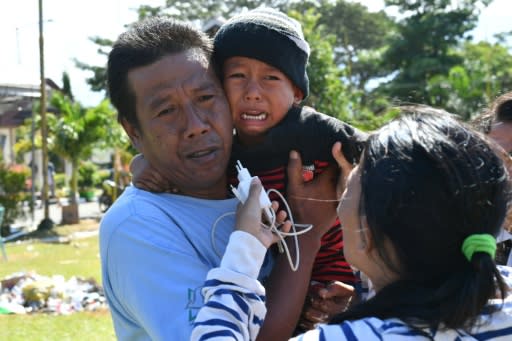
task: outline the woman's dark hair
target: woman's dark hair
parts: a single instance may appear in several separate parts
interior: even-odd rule
[[[372,299],[355,306],[337,318],[336,322],[372,316],[383,318],[399,318],[416,327],[446,328],[467,328],[473,326],[487,301],[500,291],[502,299],[505,294],[505,284],[496,267],[492,255],[477,251],[469,262],[460,250],[465,238],[473,234],[488,234],[497,235],[504,219],[510,194],[508,174],[501,160],[493,151],[483,135],[462,124],[446,112],[424,106],[402,107],[403,115],[369,136],[361,161],[361,205],[377,251],[381,258],[400,279],[381,289]],[[393,259],[385,245],[386,240],[393,245],[399,264],[393,263]]]
[[[210,59],[213,47],[211,39],[203,32],[186,23],[169,19],[157,17],[153,17],[136,23],[127,31],[121,34],[115,43],[109,55],[107,69],[108,91],[112,103],[118,111],[118,121],[125,120],[138,127],[138,122],[135,110],[135,97],[128,80],[128,72],[136,68],[146,66],[156,62],[165,56],[180,53],[192,49],[204,54],[205,58]]]

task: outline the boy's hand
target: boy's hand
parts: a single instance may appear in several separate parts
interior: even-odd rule
[[[355,292],[353,287],[344,283],[338,281],[334,281],[326,285],[320,283],[318,284],[312,284],[305,302],[302,315],[300,320],[299,325],[306,330],[314,329],[317,324],[329,322],[334,316],[346,310],[354,296]]]
[[[235,229],[249,233],[258,239],[267,248],[279,240],[279,237],[268,228],[262,225],[262,209],[260,205],[259,198],[261,190],[263,190],[260,180],[256,178],[252,180],[249,192],[249,196],[244,204],[239,204],[237,211]],[[276,224],[277,226],[281,225],[280,229],[284,232],[288,232],[291,228],[291,224],[289,221],[285,221],[286,217],[286,211],[278,211],[276,218]],[[278,207],[278,202],[272,202],[272,208],[276,211]]]
[[[171,189],[172,186],[155,170],[152,167],[143,156],[142,154],[138,154],[131,160],[130,167],[130,171],[132,175],[132,182],[137,188],[156,193],[164,192]]]

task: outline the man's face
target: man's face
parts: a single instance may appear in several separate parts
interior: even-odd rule
[[[500,153],[498,150],[498,153],[502,158],[505,164],[511,177],[512,177],[512,122],[497,122],[492,125],[488,136],[494,140],[506,153]],[[509,209],[503,225],[504,229],[512,233],[512,204]]]
[[[488,135],[490,137],[497,142],[500,146],[506,150],[509,154],[512,153],[512,122],[496,122],[492,124],[491,129]]]
[[[190,50],[185,52],[166,56],[152,64],[131,70],[128,74],[128,79],[136,99],[136,113],[139,124],[138,129],[127,122],[122,123],[135,146],[161,175],[178,189],[182,194],[200,198],[223,199],[227,194],[225,173],[230,154],[232,138],[232,121],[228,105],[221,87],[204,55],[196,50]]]

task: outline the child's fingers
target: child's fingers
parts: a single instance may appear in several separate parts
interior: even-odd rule
[[[287,172],[289,184],[289,189],[294,189],[303,184],[302,169],[302,163],[300,155],[297,151],[292,150],[289,156],[289,160],[287,168]]]
[[[319,296],[325,299],[337,297],[344,297],[342,298],[351,297],[354,295],[355,291],[354,287],[348,284],[338,281],[333,281],[323,288],[319,290]]]
[[[346,187],[348,176],[354,167],[354,165],[349,162],[345,157],[342,151],[342,146],[341,142],[336,142],[332,148],[332,154],[338,165],[341,169],[341,172],[337,187],[337,194],[339,198]]]
[[[332,154],[339,166],[343,171],[348,171],[348,173],[354,168],[353,164],[348,161],[342,151],[342,146],[341,142],[337,142],[333,145],[332,150]]]
[[[292,225],[290,221],[287,221],[283,222],[280,228],[281,231],[286,233],[290,232]]]

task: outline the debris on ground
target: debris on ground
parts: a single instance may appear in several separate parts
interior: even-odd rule
[[[108,309],[102,288],[93,278],[85,279],[78,277],[72,277],[67,281],[62,275],[55,275],[50,277],[31,272],[29,273],[21,272],[10,275],[0,281],[0,314],[16,314],[39,313],[46,313],[58,315],[67,315],[74,312],[85,311],[95,311]]]

